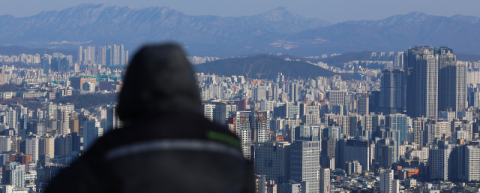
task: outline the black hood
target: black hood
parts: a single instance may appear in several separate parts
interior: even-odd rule
[[[123,86],[119,96],[118,113],[120,119],[125,120],[137,118],[147,113],[165,112],[172,111],[192,111],[201,112],[201,100],[199,90],[194,75],[193,69],[181,47],[174,44],[163,44],[161,45],[147,45],[140,49],[135,55],[127,68]]]

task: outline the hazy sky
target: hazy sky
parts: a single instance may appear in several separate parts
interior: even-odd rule
[[[307,17],[316,18],[321,18],[334,23],[348,20],[375,19],[382,19],[393,15],[404,14],[414,11],[418,11],[433,15],[437,15],[450,16],[458,14],[475,16],[480,17],[480,0],[77,0],[73,1],[65,0],[0,0],[0,15],[9,14],[18,17],[34,15],[42,11],[59,10],[85,3],[93,3],[97,4],[102,3],[110,5],[126,6],[128,5],[137,8],[143,8],[151,6],[167,6],[190,15],[209,15],[232,16],[246,16],[261,13],[282,6],[286,7],[299,14]]]

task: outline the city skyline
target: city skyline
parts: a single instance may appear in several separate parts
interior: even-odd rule
[[[307,189],[313,193],[328,192],[334,190],[356,190],[359,184],[353,182],[345,186],[340,184],[361,178],[363,191],[379,190],[396,193],[400,191],[413,192],[423,189],[434,190],[447,190],[435,180],[450,181],[458,188],[469,182],[480,180],[480,125],[479,121],[480,87],[480,62],[457,61],[454,49],[448,47],[414,46],[399,52],[379,52],[369,53],[369,59],[362,61],[352,60],[341,68],[327,63],[305,63],[311,67],[337,73],[328,76],[292,77],[289,71],[269,76],[242,63],[243,73],[237,69],[234,75],[220,75],[198,72],[194,74],[202,101],[201,112],[206,119],[223,126],[239,138],[236,148],[243,153],[243,158],[253,161],[258,191],[269,190],[277,193],[297,191]],[[53,101],[75,97],[84,97],[94,94],[116,94],[122,90],[124,69],[114,65],[108,65],[103,59],[108,51],[121,53],[121,46],[111,45],[96,47],[78,47],[78,56],[71,67],[68,62],[71,57],[60,53],[40,55],[1,56],[0,59],[15,60],[26,62],[39,61],[41,66],[29,64],[19,67],[3,65],[0,69],[1,85],[18,85],[27,89],[13,92],[0,92],[0,99],[6,101],[24,99],[23,103],[0,105],[0,144],[0,156],[9,157],[7,162],[4,158],[3,189],[43,189],[50,176],[38,175],[49,171],[53,173],[70,164],[71,160],[91,148],[95,141],[107,133],[123,127],[123,123],[116,114],[118,109],[115,103],[102,103],[84,109],[72,103],[59,103]],[[359,79],[343,79],[342,75],[363,74]],[[299,65],[298,61],[284,57],[283,62]],[[36,103],[45,108],[26,107],[31,103]],[[233,58],[218,58],[214,61],[229,61]],[[190,57],[191,61],[201,59]],[[117,61],[122,57],[117,53]]]
[[[0,3],[0,191],[17,193],[82,190],[88,189],[133,192],[191,189],[215,192],[306,193],[346,193],[350,192],[399,193],[479,193],[480,189],[480,46],[480,1],[418,0],[391,1],[371,0],[318,1],[308,0],[297,2],[285,0],[246,1],[196,0],[165,1],[143,0],[94,1],[25,0]]]

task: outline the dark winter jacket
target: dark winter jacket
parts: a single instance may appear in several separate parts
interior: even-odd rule
[[[204,118],[201,112],[201,100],[192,67],[180,47],[174,44],[145,46],[134,57],[126,72],[124,84],[119,98],[118,113],[121,120],[125,121],[125,127],[111,131],[101,138],[80,158],[58,174],[51,182],[46,189],[46,193],[61,192],[80,192],[84,193],[107,192],[140,192],[144,193],[155,192],[170,192],[174,193],[191,192],[229,193],[254,192],[255,186],[253,169],[250,163],[243,158],[240,148],[240,142],[236,136],[225,128]]]

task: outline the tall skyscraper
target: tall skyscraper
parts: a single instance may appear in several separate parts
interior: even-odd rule
[[[120,50],[120,46],[114,44],[112,45],[113,53],[113,65],[119,65],[120,63],[120,54],[121,56]]]
[[[319,192],[322,193],[329,193],[330,191],[330,169],[328,168],[321,168],[320,171],[320,187]]]
[[[88,56],[87,54],[89,63],[90,63],[92,64],[96,62],[96,57],[95,52],[96,54],[95,47],[96,46],[88,46],[87,48]]]
[[[124,65],[126,62],[126,57],[125,53],[126,54],[124,49],[124,45],[120,45],[120,52],[119,50],[120,57],[120,61],[119,65]]]
[[[375,161],[378,162],[380,167],[385,168],[392,168],[393,163],[397,163],[398,157],[398,142],[389,138],[385,138],[378,141],[375,145]]]
[[[328,99],[330,103],[330,105],[338,105],[343,106],[345,103],[345,92],[341,90],[332,90],[327,93],[328,95]]]
[[[369,99],[368,94],[364,93],[362,93],[359,98],[358,101],[358,110],[357,108],[358,114],[363,115],[368,115],[369,113]]]
[[[480,148],[477,146],[467,146],[466,149],[465,154],[465,158],[466,164],[465,162],[466,180],[469,181],[480,181]]]
[[[39,138],[38,138],[35,136],[31,136],[26,139],[25,140],[25,154],[33,156],[32,157],[32,162],[36,162],[38,159],[39,142]]]
[[[405,92],[404,85],[405,87],[404,74],[404,70],[397,68],[393,70],[391,69],[387,69],[382,72],[381,84],[380,91],[380,107],[381,111],[385,114],[390,114],[403,113],[405,104]]]
[[[42,57],[41,60],[41,67],[43,71],[43,73],[47,75],[48,73],[49,75],[50,65],[50,58],[48,57]]]
[[[234,120],[234,128],[236,132],[236,136],[237,135],[241,142],[241,147],[243,154],[245,158],[250,159],[251,157],[251,134],[250,111],[237,111]]]
[[[404,60],[404,52],[398,52],[393,55],[393,67],[398,67],[403,68]]]
[[[308,182],[308,188],[307,186],[309,192],[319,192],[319,185],[320,181],[318,177],[320,170],[319,160],[320,156],[320,141],[296,141],[290,146],[291,150],[291,166],[290,164],[291,172],[291,179],[300,182]]]
[[[100,127],[100,122],[99,122],[95,120],[90,120],[92,121],[86,121],[84,122],[83,133],[84,145],[83,143],[84,150],[88,150],[89,147],[91,147],[97,138],[103,136],[104,130],[104,129]]]
[[[119,118],[118,118],[116,106],[109,106],[111,107],[107,107],[107,125],[105,129],[105,133],[111,130],[118,128],[118,124]]]
[[[340,163],[344,163],[349,161],[351,162],[357,160],[358,160],[364,170],[369,171],[370,169],[370,164],[372,160],[372,149],[371,145],[368,140],[367,140],[360,138],[355,138],[357,139],[352,139],[348,140],[344,139],[342,146],[343,152],[342,159],[340,159]]]
[[[55,57],[51,59],[51,68],[52,72],[64,72],[68,71],[69,66],[69,62],[70,63],[66,57]]]
[[[439,87],[439,96],[438,107],[439,111],[445,111],[449,110],[456,111],[461,111],[465,110],[466,106],[467,98],[467,66],[462,63],[457,63],[455,54],[453,56],[452,50],[445,47],[443,47],[438,50],[439,72]]]
[[[106,49],[106,66],[110,66],[114,65],[113,62],[113,51],[114,51],[112,47],[113,46],[107,46]]]
[[[438,108],[438,66],[434,48],[430,46],[417,46],[413,48],[409,48],[408,52],[405,57],[406,57],[404,68],[406,76],[407,102],[407,112],[410,117],[419,117],[424,116],[430,118],[437,118]]]
[[[96,63],[101,65],[104,66],[106,65],[106,56],[107,48],[104,46],[99,46],[98,49],[96,60],[97,60]]]
[[[290,86],[290,96],[291,102],[299,101],[298,100],[298,84],[296,82],[292,82]]]
[[[408,122],[408,118],[406,115],[402,114],[391,114],[387,116],[386,125],[390,129],[399,131],[400,133],[399,143],[406,142],[407,140],[407,133],[409,125]]]
[[[385,172],[380,174],[380,191],[382,191],[385,193],[399,193],[399,181],[394,179],[394,171],[392,170],[388,170]]]
[[[81,63],[83,59],[83,48],[84,47],[80,46],[79,45],[77,58],[78,64],[82,64]]]
[[[22,188],[25,187],[26,170],[25,165],[21,164],[18,162],[6,162],[2,169],[2,185],[10,185],[13,187],[18,187]],[[6,189],[5,192],[7,192]]]
[[[43,137],[39,139],[39,155],[48,154],[50,158],[54,158],[55,152],[55,138],[53,137]]]
[[[255,168],[255,173],[259,175],[266,175],[266,181],[274,180],[277,184],[288,183],[290,172],[289,157],[290,143],[283,141],[281,142],[276,142],[256,143],[254,148],[255,154],[254,162]]]
[[[11,150],[11,138],[8,136],[0,136],[0,152],[6,152]]]
[[[270,123],[270,115],[269,111],[252,111],[251,116],[250,114],[250,119],[252,126],[251,125],[251,130],[253,130],[252,135],[252,140],[259,143],[263,143],[269,141]]]
[[[67,155],[72,152],[72,137],[67,135],[62,135],[55,138],[55,142],[54,147],[55,145],[55,149],[54,151],[56,156],[63,156]]]
[[[450,156],[453,148],[451,144],[450,146],[447,141],[439,141],[438,145],[431,146],[429,153],[428,161],[429,167],[429,179],[432,180],[441,180],[445,181],[449,180],[449,172]]]

